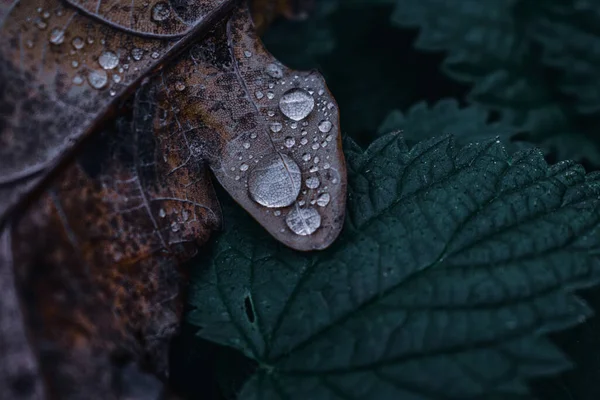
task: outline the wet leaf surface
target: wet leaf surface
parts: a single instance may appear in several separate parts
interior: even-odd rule
[[[1,26],[0,59],[0,111],[2,118],[0,129],[0,222],[4,221],[8,213],[48,176],[74,147],[98,125],[118,103],[120,97],[128,92],[149,72],[168,60],[193,36],[199,35],[224,14],[231,4],[232,0],[201,0],[193,7],[184,6],[173,8],[164,2],[152,3],[133,2],[113,1],[108,3],[85,1],[76,3],[78,8],[71,7],[58,0],[33,0],[13,3]],[[164,13],[157,17],[155,8],[160,4],[166,7]]]
[[[170,160],[173,171],[198,159],[206,159],[219,182],[238,202],[276,238],[291,247],[300,250],[320,249],[328,246],[338,235],[342,226],[345,206],[345,165],[341,148],[337,105],[326,87],[322,76],[315,72],[292,71],[278,62],[266,51],[254,32],[248,11],[242,6],[227,23],[219,27],[200,43],[194,44],[178,62],[166,68],[153,84],[157,86],[155,128],[161,139],[162,151]]]
[[[1,311],[0,316],[0,390],[19,400],[53,398],[77,399],[158,398],[168,376],[168,345],[179,324],[187,278],[179,265],[193,256],[220,224],[222,215],[209,177],[209,167],[228,192],[278,240],[301,251],[327,247],[339,234],[344,216],[346,183],[337,107],[320,74],[293,72],[274,59],[260,44],[247,7],[241,4],[223,23],[216,24],[232,1],[135,3],[68,2],[49,1],[2,4],[0,17],[5,16],[0,54],[0,223],[4,223],[0,244]],[[135,100],[127,100],[135,90]]]

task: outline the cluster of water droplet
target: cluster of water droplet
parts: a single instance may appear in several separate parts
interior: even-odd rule
[[[283,69],[278,65],[273,63],[267,65],[252,99],[264,113],[267,120],[268,134],[275,148],[273,152],[258,159],[252,160],[251,151],[247,152],[247,160],[240,156],[242,162],[238,169],[232,168],[236,179],[246,176],[249,195],[258,204],[272,210],[274,217],[282,216],[288,229],[295,234],[305,236],[313,234],[321,227],[322,219],[319,209],[329,206],[331,199],[330,186],[338,183],[337,172],[331,171],[330,154],[335,148],[333,126],[331,115],[334,105],[325,94],[321,81],[312,76],[305,77],[295,76],[285,79]],[[251,141],[256,138],[255,132],[242,145],[246,151],[252,147]],[[253,56],[252,52],[246,50],[243,55],[249,59]]]
[[[140,61],[148,54],[151,58],[156,59],[160,58],[160,53],[156,51],[149,52],[140,48],[127,49],[123,48],[110,49],[105,39],[98,39],[92,36],[83,37],[78,35],[74,36],[69,34],[69,23],[65,24],[66,10],[59,8],[52,12],[40,8],[36,8],[37,16],[27,19],[40,31],[47,31],[47,39],[53,51],[63,51],[59,61],[63,62],[65,56],[69,57],[71,67],[76,71],[72,79],[72,83],[77,86],[83,85],[87,81],[90,87],[100,90],[111,87],[111,82],[117,84],[122,82],[123,76],[130,67],[130,63]],[[157,2],[151,10],[151,16],[154,21],[158,22],[166,20],[171,15],[171,9],[166,2]],[[25,42],[26,48],[35,48],[35,41],[30,39]],[[112,87],[109,94],[115,96],[117,91]],[[139,71],[139,67],[133,66],[133,71]],[[98,43],[103,47],[99,54]],[[52,16],[56,16],[57,20],[53,21]]]

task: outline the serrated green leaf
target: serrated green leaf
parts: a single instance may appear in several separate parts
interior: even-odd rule
[[[559,70],[561,74],[560,88],[566,94],[576,99],[575,106],[578,111],[585,114],[596,113],[600,111],[600,73],[598,67],[600,60],[600,50],[597,44],[600,39],[600,7],[597,2],[592,9],[592,4],[584,2],[579,2],[574,6],[569,2],[561,6],[555,5],[550,12],[538,16],[532,29],[536,39],[541,43],[544,49],[543,61],[548,65]],[[582,12],[576,12],[577,8]]]
[[[405,140],[409,146],[413,145],[423,140],[432,138],[433,132],[453,135],[458,145],[463,146],[475,141],[497,137],[506,142],[519,131],[515,128],[502,122],[488,123],[490,117],[488,111],[481,107],[475,105],[461,108],[456,99],[442,99],[431,108],[424,102],[418,103],[410,108],[405,114],[398,110],[391,112],[382,123],[378,130],[379,136],[395,131],[402,131]]]
[[[570,102],[557,95],[547,77],[546,67],[536,46],[543,38],[543,27],[547,28],[549,37],[545,41],[546,46],[553,45],[558,56],[553,58],[550,51],[546,49],[545,61],[549,64],[574,71],[582,68],[589,72],[591,67],[574,63],[573,52],[563,52],[561,46],[568,46],[570,40],[581,49],[584,43],[576,40],[576,36],[562,28],[554,31],[554,24],[542,24],[548,17],[565,8],[560,0],[542,2],[523,0],[464,1],[422,0],[397,0],[392,20],[399,27],[417,27],[421,30],[415,45],[420,49],[430,51],[444,51],[448,54],[441,69],[453,78],[474,85],[468,96],[469,102],[499,113],[503,122],[528,133],[528,139],[563,159],[588,160],[594,165],[600,165],[600,151],[589,134],[584,132],[576,122]],[[586,72],[562,87],[566,91],[577,92],[581,98],[587,97],[589,107],[600,103],[600,96],[596,96],[598,79]],[[569,142],[573,136],[574,141],[586,144],[582,147],[558,145]]]
[[[349,171],[349,204],[345,229],[339,240],[327,251],[309,254],[294,252],[279,245],[234,207],[225,213],[236,222],[217,241],[212,259],[196,270],[191,292],[191,304],[196,308],[187,319],[199,328],[199,336],[240,350],[258,362],[260,368],[241,390],[241,399],[486,399],[527,394],[526,378],[555,373],[569,367],[567,360],[542,335],[580,323],[591,313],[588,307],[570,292],[597,283],[600,276],[598,253],[600,241],[600,174],[586,174],[582,167],[568,161],[548,167],[541,153],[533,149],[510,157],[496,139],[456,149],[450,136],[427,140],[409,149],[399,134],[382,136],[365,151],[349,140],[346,147]]]

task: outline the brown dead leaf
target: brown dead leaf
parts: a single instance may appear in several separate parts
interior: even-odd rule
[[[224,15],[233,4],[234,0],[201,0],[177,3],[176,10],[166,1],[119,0],[103,1],[71,0],[72,7],[59,0],[15,0],[9,4],[2,0],[0,16],[5,15],[0,30],[0,111],[3,120],[0,126],[0,226],[16,205],[24,205],[27,197],[102,120],[108,116],[121,97],[139,83],[146,74],[169,60],[193,37],[200,35]]]
[[[42,197],[37,200],[12,232],[12,251],[16,285],[23,305],[20,327],[27,327],[19,337],[27,337],[39,361],[16,369],[8,363],[0,363],[9,370],[0,372],[0,377],[7,376],[15,398],[29,398],[32,388],[50,398],[120,398],[126,391],[137,390],[147,394],[139,398],[153,398],[160,381],[147,388],[121,387],[117,384],[137,385],[127,374],[144,375],[139,368],[146,368],[165,380],[167,373],[168,342],[177,329],[182,306],[181,290],[186,282],[177,267],[196,253],[197,243],[203,243],[220,223],[220,212],[205,166],[191,163],[170,174],[148,125],[148,104],[141,100],[144,90],[139,93],[132,130],[130,121],[120,121],[120,131],[106,131],[93,141],[75,163],[55,178]],[[4,343],[3,353],[17,360],[23,359],[23,346],[18,347]]]
[[[226,0],[219,10],[199,8],[188,14],[179,7],[169,29],[186,37],[177,39],[140,19],[137,6],[133,10],[115,1],[92,8],[89,2],[73,2],[81,11],[53,0],[46,0],[42,8],[18,3],[5,20],[0,48],[0,197],[0,214],[9,210],[45,178],[43,190],[9,219],[0,239],[0,392],[16,399],[136,399],[157,398],[167,374],[167,346],[178,325],[186,279],[181,267],[220,224],[220,211],[208,174],[209,166],[225,189],[277,239],[298,250],[324,249],[337,237],[342,225],[345,204],[346,174],[341,145],[337,106],[319,73],[291,71],[272,58],[258,39],[246,5],[240,5],[228,20],[194,42],[169,64],[165,62],[189,36],[208,28],[225,9]],[[131,116],[126,113],[111,123],[108,112],[145,74],[159,67],[164,68],[137,91]],[[82,138],[97,129],[103,117],[104,129],[83,143],[75,160],[55,168]],[[95,73],[106,74],[105,86],[94,89]],[[193,25],[190,21],[202,14],[213,21]],[[62,40],[51,34],[57,26],[63,33]],[[139,61],[133,49],[145,49]],[[101,60],[108,51],[116,55]]]
[[[153,84],[157,87],[157,112],[154,129],[160,137],[163,154],[169,157],[173,170],[199,159],[208,161],[214,174],[224,189],[276,238],[294,249],[313,250],[328,247],[341,230],[345,210],[346,172],[341,146],[337,105],[326,87],[323,77],[315,71],[305,72],[292,71],[277,61],[268,53],[255,33],[247,8],[240,6],[229,21],[216,29],[201,42],[195,44],[176,62],[165,68]]]

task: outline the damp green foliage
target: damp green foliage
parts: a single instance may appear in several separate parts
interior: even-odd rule
[[[592,312],[572,291],[596,284],[600,276],[600,174],[586,173],[579,165],[566,161],[548,166],[541,152],[532,148],[509,156],[501,142],[492,139],[457,147],[452,136],[433,137],[409,148],[400,134],[387,134],[378,139],[364,151],[351,140],[346,141],[349,176],[349,206],[343,234],[329,250],[316,253],[297,253],[278,244],[234,207],[228,207],[225,232],[215,241],[210,259],[194,267],[188,321],[199,328],[198,337],[237,349],[259,365],[239,391],[238,399],[404,399],[528,398],[528,379],[560,372],[570,367],[568,360],[544,335],[567,328],[584,321]]]
[[[497,138],[506,143],[510,143],[512,137],[518,133],[514,126],[500,122],[488,123],[490,117],[488,111],[481,107],[474,105],[467,107],[461,107],[456,100],[451,98],[441,100],[434,105],[430,107],[424,102],[417,103],[408,110],[405,114],[398,110],[391,111],[378,129],[379,134],[385,134],[394,131],[401,131],[408,145],[413,145],[420,141],[431,137],[437,133],[450,134],[454,135],[456,143],[460,145],[466,145],[472,142],[488,138]]]

